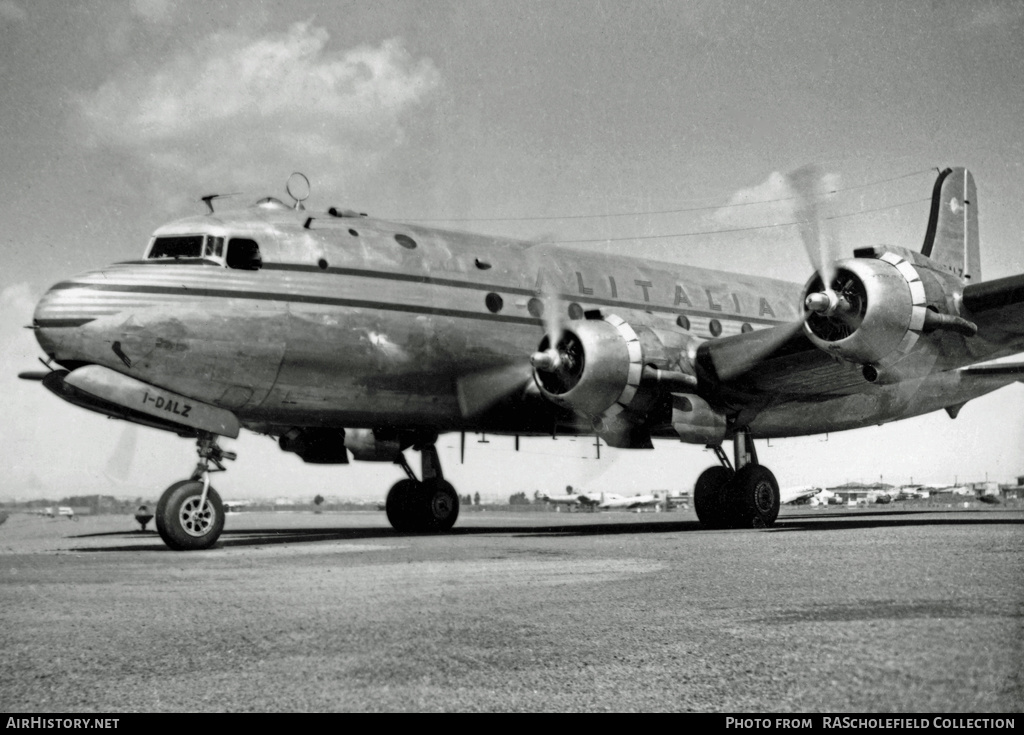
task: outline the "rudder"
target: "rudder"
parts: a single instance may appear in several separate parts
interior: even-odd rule
[[[928,228],[921,252],[939,264],[950,269],[968,283],[977,283],[981,281],[980,250],[978,224],[977,194],[973,176],[966,168],[948,168],[941,172],[934,186]]]

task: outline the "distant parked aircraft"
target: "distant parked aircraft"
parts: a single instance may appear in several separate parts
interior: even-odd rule
[[[629,497],[613,494],[603,494],[598,509],[624,509],[635,510],[639,512],[645,508],[653,508],[656,512],[660,511],[660,507],[664,500],[652,494],[637,495]]]

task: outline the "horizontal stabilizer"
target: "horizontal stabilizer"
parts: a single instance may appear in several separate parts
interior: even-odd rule
[[[1024,382],[1024,363],[998,363],[989,365],[977,366],[962,369],[960,374],[972,376],[1017,376],[1018,382]]]
[[[1024,303],[1024,274],[979,283],[975,283],[965,286],[963,292],[963,304],[970,312],[975,314],[1018,304]]]

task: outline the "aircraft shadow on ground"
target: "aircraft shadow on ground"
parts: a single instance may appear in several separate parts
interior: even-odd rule
[[[748,529],[768,533],[811,531],[856,530],[885,527],[996,525],[1024,525],[1024,518],[1008,517],[999,511],[986,513],[983,517],[972,514],[959,517],[951,513],[926,514],[919,511],[861,511],[854,514],[831,513],[808,516],[783,516],[771,529]],[[747,532],[746,529],[705,530],[697,520],[648,522],[565,524],[524,527],[520,525],[501,525],[453,528],[446,536],[506,535],[517,538],[561,537],[688,532],[719,533]],[[284,528],[225,530],[216,546],[225,548],[320,542],[406,538],[432,534],[401,533],[389,528],[321,528],[304,529]],[[152,544],[158,538],[155,532],[132,531],[76,535],[68,538],[146,539],[147,544],[130,544],[75,550],[85,552],[142,551],[170,551],[162,544]]]

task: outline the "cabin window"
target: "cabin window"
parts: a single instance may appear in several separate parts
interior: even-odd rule
[[[486,295],[485,300],[485,304],[488,310],[493,313],[498,313],[503,307],[503,300],[500,295],[492,292]]]
[[[228,241],[226,261],[227,266],[234,269],[257,270],[262,267],[262,260],[258,244],[252,239],[232,238]]]
[[[148,259],[161,259],[170,258],[174,259],[187,258],[199,258],[203,256],[205,235],[188,235],[186,236],[172,236],[155,238],[148,254]]]

